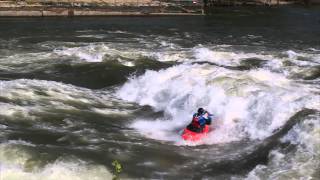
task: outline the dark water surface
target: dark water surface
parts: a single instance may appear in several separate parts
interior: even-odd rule
[[[213,16],[175,17],[91,17],[59,18],[0,18],[0,179],[112,179],[112,161],[117,160],[124,166],[120,177],[126,179],[300,179],[319,178],[320,136],[320,7],[311,7],[253,8],[218,8]],[[184,142],[180,137],[181,130],[188,124],[193,113],[200,105],[216,115],[208,138],[198,143]]]

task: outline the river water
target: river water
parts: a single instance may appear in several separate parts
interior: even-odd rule
[[[112,161],[117,160],[122,166],[120,178],[127,179],[316,179],[320,177],[320,8],[285,7],[281,8],[234,8],[217,9],[214,15],[207,17],[116,17],[64,18],[0,18],[0,180],[23,179],[41,180],[74,179],[111,179],[113,171]],[[180,137],[181,130],[190,122],[192,114],[199,107],[203,107],[215,115],[211,131],[208,137],[197,143],[184,142]]]

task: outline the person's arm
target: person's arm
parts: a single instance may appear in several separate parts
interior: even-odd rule
[[[206,114],[206,122],[204,122],[208,125],[210,125],[211,124],[213,115],[208,112]]]
[[[201,116],[198,121],[200,125],[201,126],[205,126],[203,125],[207,124],[207,119],[205,117]]]

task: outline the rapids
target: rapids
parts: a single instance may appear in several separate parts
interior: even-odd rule
[[[269,9],[257,8],[218,9],[215,15],[207,17],[147,17],[67,18],[0,18],[0,180],[23,179],[41,180],[72,179],[113,179],[112,161],[117,160],[123,165],[120,179],[301,179],[320,179],[320,12],[318,7],[308,8],[286,7]],[[214,114],[213,129],[206,138],[197,143],[184,142],[180,136],[181,130],[190,122],[192,115],[199,106]]]

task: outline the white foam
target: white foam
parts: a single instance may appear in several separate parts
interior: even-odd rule
[[[247,74],[255,81],[261,83],[266,84],[271,87],[286,87],[290,86],[290,82],[291,83],[283,74],[279,74],[271,72],[266,70],[261,70],[262,69],[258,70],[252,70]]]
[[[275,149],[269,154],[268,161],[267,165],[258,165],[248,174],[246,178],[247,180],[264,179],[287,179],[288,177],[291,179],[313,179],[317,176],[319,164],[320,152],[320,122],[319,116],[315,118],[309,118],[294,126],[294,127],[282,140],[296,145],[296,149],[289,151],[284,152],[279,149]]]
[[[274,130],[280,127],[298,110],[305,107],[319,108],[314,105],[315,98],[320,100],[318,95],[314,94],[310,99],[310,89],[290,81],[282,74],[269,71],[265,69],[246,71],[234,71],[208,65],[194,65],[182,64],[165,70],[155,71],[147,71],[143,76],[131,78],[117,93],[119,97],[126,100],[153,107],[157,111],[164,111],[166,116],[163,118],[155,120],[149,120],[137,119],[131,126],[147,137],[162,140],[173,141],[181,145],[181,140],[177,139],[177,130],[181,129],[191,121],[191,116],[198,107],[203,107],[217,116],[217,120],[212,124],[214,129],[203,143],[207,144],[222,143],[239,140],[244,138],[261,139],[271,135]]]
[[[99,44],[97,45],[93,44],[89,44],[88,46],[79,47],[67,48],[57,49],[54,51],[56,54],[70,56],[74,56],[86,61],[91,62],[100,62],[103,60],[104,56],[107,52],[109,49],[108,47],[103,44]]]
[[[41,117],[38,117],[37,114],[54,110],[72,111],[73,112],[91,109],[94,112],[101,114],[107,114],[111,115],[115,113],[120,114],[128,114],[133,112],[132,104],[124,103],[106,91],[94,91],[87,89],[52,81],[19,79],[21,80],[5,81],[0,81],[0,97],[6,98],[14,103],[0,103],[0,115],[7,117],[8,119],[25,121],[32,120],[41,120]],[[125,110],[116,112],[114,110],[114,103],[118,103],[118,108]],[[15,105],[14,102],[20,102]],[[126,110],[127,108],[131,108],[130,110]]]
[[[114,31],[106,31],[109,33],[124,34],[131,34],[133,33],[126,31],[116,30]]]
[[[15,54],[10,56],[2,57],[0,59],[0,70],[6,71],[11,71],[23,73],[24,72],[30,72],[30,70],[34,70],[42,68],[50,63],[48,59],[56,57],[51,53],[43,52],[39,52],[41,53],[23,53]]]
[[[287,54],[288,58],[293,59],[295,59],[299,54],[293,51],[293,50],[289,50],[285,52]]]
[[[254,58],[265,59],[271,59],[274,57],[270,55],[265,55],[253,53],[235,52],[224,51],[211,49],[207,47],[203,47],[199,46],[200,47],[195,47],[193,50],[195,60],[198,61],[206,61],[211,62],[222,65],[239,65],[242,59]]]
[[[309,50],[317,52],[320,52],[320,49],[313,48],[309,48]]]
[[[320,61],[320,57],[319,54],[298,53],[292,50],[289,50],[281,53],[286,57],[279,57],[275,54],[256,53],[240,52],[242,51],[236,52],[232,51],[232,46],[226,46],[228,45],[220,46],[205,46],[199,45],[195,47],[190,49],[186,48],[176,47],[172,49],[167,49],[163,51],[159,51],[151,54],[152,58],[153,57],[159,61],[165,61],[188,62],[196,62],[194,61],[203,62],[211,62],[219,65],[236,66],[240,65],[242,60],[253,58],[261,59],[266,61],[265,67],[271,70],[283,72],[287,76],[295,72],[302,71],[304,67],[312,67],[318,65]],[[284,62],[289,61],[300,66],[286,66]]]
[[[76,37],[85,38],[91,38],[102,39],[108,36],[105,34],[90,34],[92,35],[88,34],[84,34],[86,35],[80,35]]]
[[[159,119],[155,121],[145,120],[136,121],[129,126],[138,130],[144,135],[149,138],[161,140],[166,141],[179,141],[180,137],[178,135],[174,130],[175,127],[180,124],[181,127],[181,121],[179,124],[179,121],[173,122],[169,120],[163,120]]]
[[[91,108],[91,110],[97,113],[107,115],[122,115],[124,116],[132,114],[135,111],[133,110],[129,110],[123,109],[125,110],[119,109],[103,108]]]
[[[169,61],[175,62],[179,62],[188,61],[189,57],[188,56],[188,52],[174,51],[169,51],[165,50],[167,51],[163,51],[152,53],[151,52],[151,57],[155,57],[156,60],[164,62],[171,62]]]
[[[23,167],[17,166],[8,166],[0,163],[1,168],[1,172],[0,177],[2,179],[11,180],[22,179],[43,180],[51,180],[64,179],[83,180],[92,179],[99,180],[112,179],[113,175],[104,167],[100,165],[90,165],[80,164],[72,162],[62,162],[58,161],[48,165],[41,169],[33,171],[26,171]]]
[[[93,179],[97,180],[102,179],[112,179],[112,174],[105,167],[100,165],[90,164],[84,161],[77,159],[73,159],[65,160],[61,158],[52,163],[47,164],[43,167],[39,166],[39,162],[35,159],[35,155],[32,155],[30,151],[24,149],[23,146],[35,146],[29,143],[21,141],[10,141],[12,142],[0,144],[0,179],[11,180],[19,179],[42,180],[72,179],[79,180]]]
[[[24,119],[35,120],[35,116],[31,115],[30,112],[31,108],[26,107],[26,108],[19,106],[6,103],[1,103],[0,101],[0,106],[1,110],[0,111],[0,115],[4,116],[11,120],[22,120]]]
[[[118,46],[122,46],[121,44],[117,46],[116,46],[112,44],[96,43],[90,43],[92,44],[87,44],[83,46],[77,47],[63,47],[59,49],[54,49],[54,53],[61,56],[70,56],[78,58],[80,60],[88,62],[100,62],[105,61],[111,59],[111,60],[115,60],[126,66],[135,66],[135,61],[142,57],[153,57],[152,53],[148,52],[145,52],[144,50],[128,48],[119,48]]]

